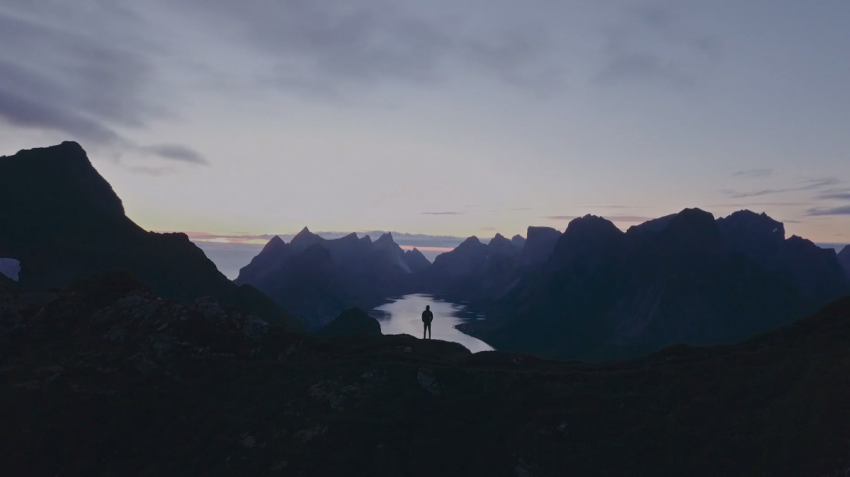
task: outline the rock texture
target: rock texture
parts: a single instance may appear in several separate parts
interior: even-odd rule
[[[25,310],[14,325],[0,329],[0,474],[14,476],[158,475],[252,475],[393,476],[625,475],[752,476],[843,475],[848,467],[850,375],[850,299],[842,299],[801,322],[734,346],[699,347],[675,346],[641,358],[603,366],[547,361],[530,356],[499,352],[472,354],[456,344],[404,336],[365,336],[326,341],[293,332],[205,297],[187,303],[158,298],[149,288],[125,275],[113,275],[81,281],[50,297],[0,291],[0,316]]]

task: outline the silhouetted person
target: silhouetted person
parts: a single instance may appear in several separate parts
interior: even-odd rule
[[[431,337],[431,323],[433,320],[433,314],[430,310],[430,306],[426,304],[426,310],[422,314],[422,319],[424,326],[423,339],[426,339],[426,332],[429,340]]]

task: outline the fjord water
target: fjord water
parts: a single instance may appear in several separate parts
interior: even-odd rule
[[[484,319],[482,315],[468,311],[464,305],[447,302],[426,294],[412,294],[400,297],[391,302],[377,308],[370,314],[378,319],[383,334],[407,334],[421,338],[423,331],[423,324],[421,320],[422,311],[429,305],[434,315],[434,319],[432,323],[432,339],[456,342],[462,345],[474,353],[494,349],[483,341],[456,330],[455,326],[471,320]]]

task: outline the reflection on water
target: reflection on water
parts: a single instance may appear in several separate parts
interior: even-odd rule
[[[476,314],[469,311],[464,306],[436,299],[430,295],[422,294],[414,294],[401,297],[392,302],[379,307],[372,311],[371,315],[379,320],[383,334],[407,334],[422,338],[423,324],[421,320],[421,314],[429,304],[435,317],[432,324],[432,338],[447,341],[457,342],[473,352],[493,350],[491,346],[478,339],[460,332],[454,326],[470,320],[485,319],[482,315]]]

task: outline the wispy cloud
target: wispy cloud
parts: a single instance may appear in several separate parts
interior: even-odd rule
[[[759,178],[763,178],[771,176],[773,173],[773,169],[751,169],[734,172],[731,177]]]
[[[800,182],[801,185],[792,187],[780,188],[772,188],[750,191],[738,191],[727,189],[720,191],[732,198],[740,198],[757,197],[782,193],[804,191],[812,191],[839,184],[843,181],[836,178],[820,178],[818,179],[808,179]]]
[[[808,216],[837,216],[850,215],[850,205],[846,206],[843,206],[827,208],[813,208],[808,210],[807,213]]]
[[[752,207],[798,207],[811,205],[811,202],[738,202],[734,203],[726,203],[710,204],[706,207],[741,207],[745,208]]]
[[[156,144],[158,145],[144,146],[141,150],[152,153],[164,158],[187,163],[201,165],[209,165],[208,161],[198,152],[188,147],[177,144]]]
[[[572,220],[578,218],[578,216],[570,215],[549,215],[551,216],[547,216],[541,217],[550,220],[562,221],[565,220]]]
[[[177,172],[177,170],[173,168],[169,167],[161,167],[139,166],[131,166],[127,168],[128,170],[135,173],[157,177],[171,174]]]
[[[452,211],[439,211],[437,212],[422,212],[422,215],[445,216],[463,215],[465,214],[464,212]]]
[[[683,25],[673,8],[654,6],[627,7],[622,23],[604,30],[604,65],[595,78],[596,84],[607,85],[636,81],[655,82],[674,87],[687,87],[694,84],[698,75],[695,71],[716,58],[720,50],[717,39],[711,36],[696,34]]]
[[[509,26],[471,29],[461,22],[449,24],[411,13],[394,2],[344,2],[309,0],[292,0],[284,2],[210,2],[203,0],[185,0],[175,3],[189,18],[197,18],[203,26],[213,25],[235,34],[230,37],[232,43],[245,45],[255,54],[266,55],[271,67],[262,83],[276,86],[285,92],[313,98],[336,99],[356,97],[366,90],[391,83],[403,83],[421,85],[439,84],[449,76],[452,66],[462,64],[484,75],[528,91],[537,96],[549,94],[561,86],[563,73],[561,66],[549,58],[550,42],[548,32],[542,28]]]
[[[106,156],[119,157],[124,151],[195,164],[207,162],[195,151],[183,145],[139,145],[119,131],[145,128],[154,119],[166,114],[168,108],[149,94],[149,87],[155,80],[154,58],[157,54],[157,47],[139,38],[147,25],[143,19],[130,10],[107,2],[84,2],[72,5],[54,2],[5,2],[0,7],[0,120],[15,127],[57,132],[90,148],[106,149],[113,153]],[[85,22],[73,21],[77,18],[86,18]]]
[[[846,188],[844,189],[831,189],[824,191],[816,197],[819,200],[850,200],[850,188]]]

